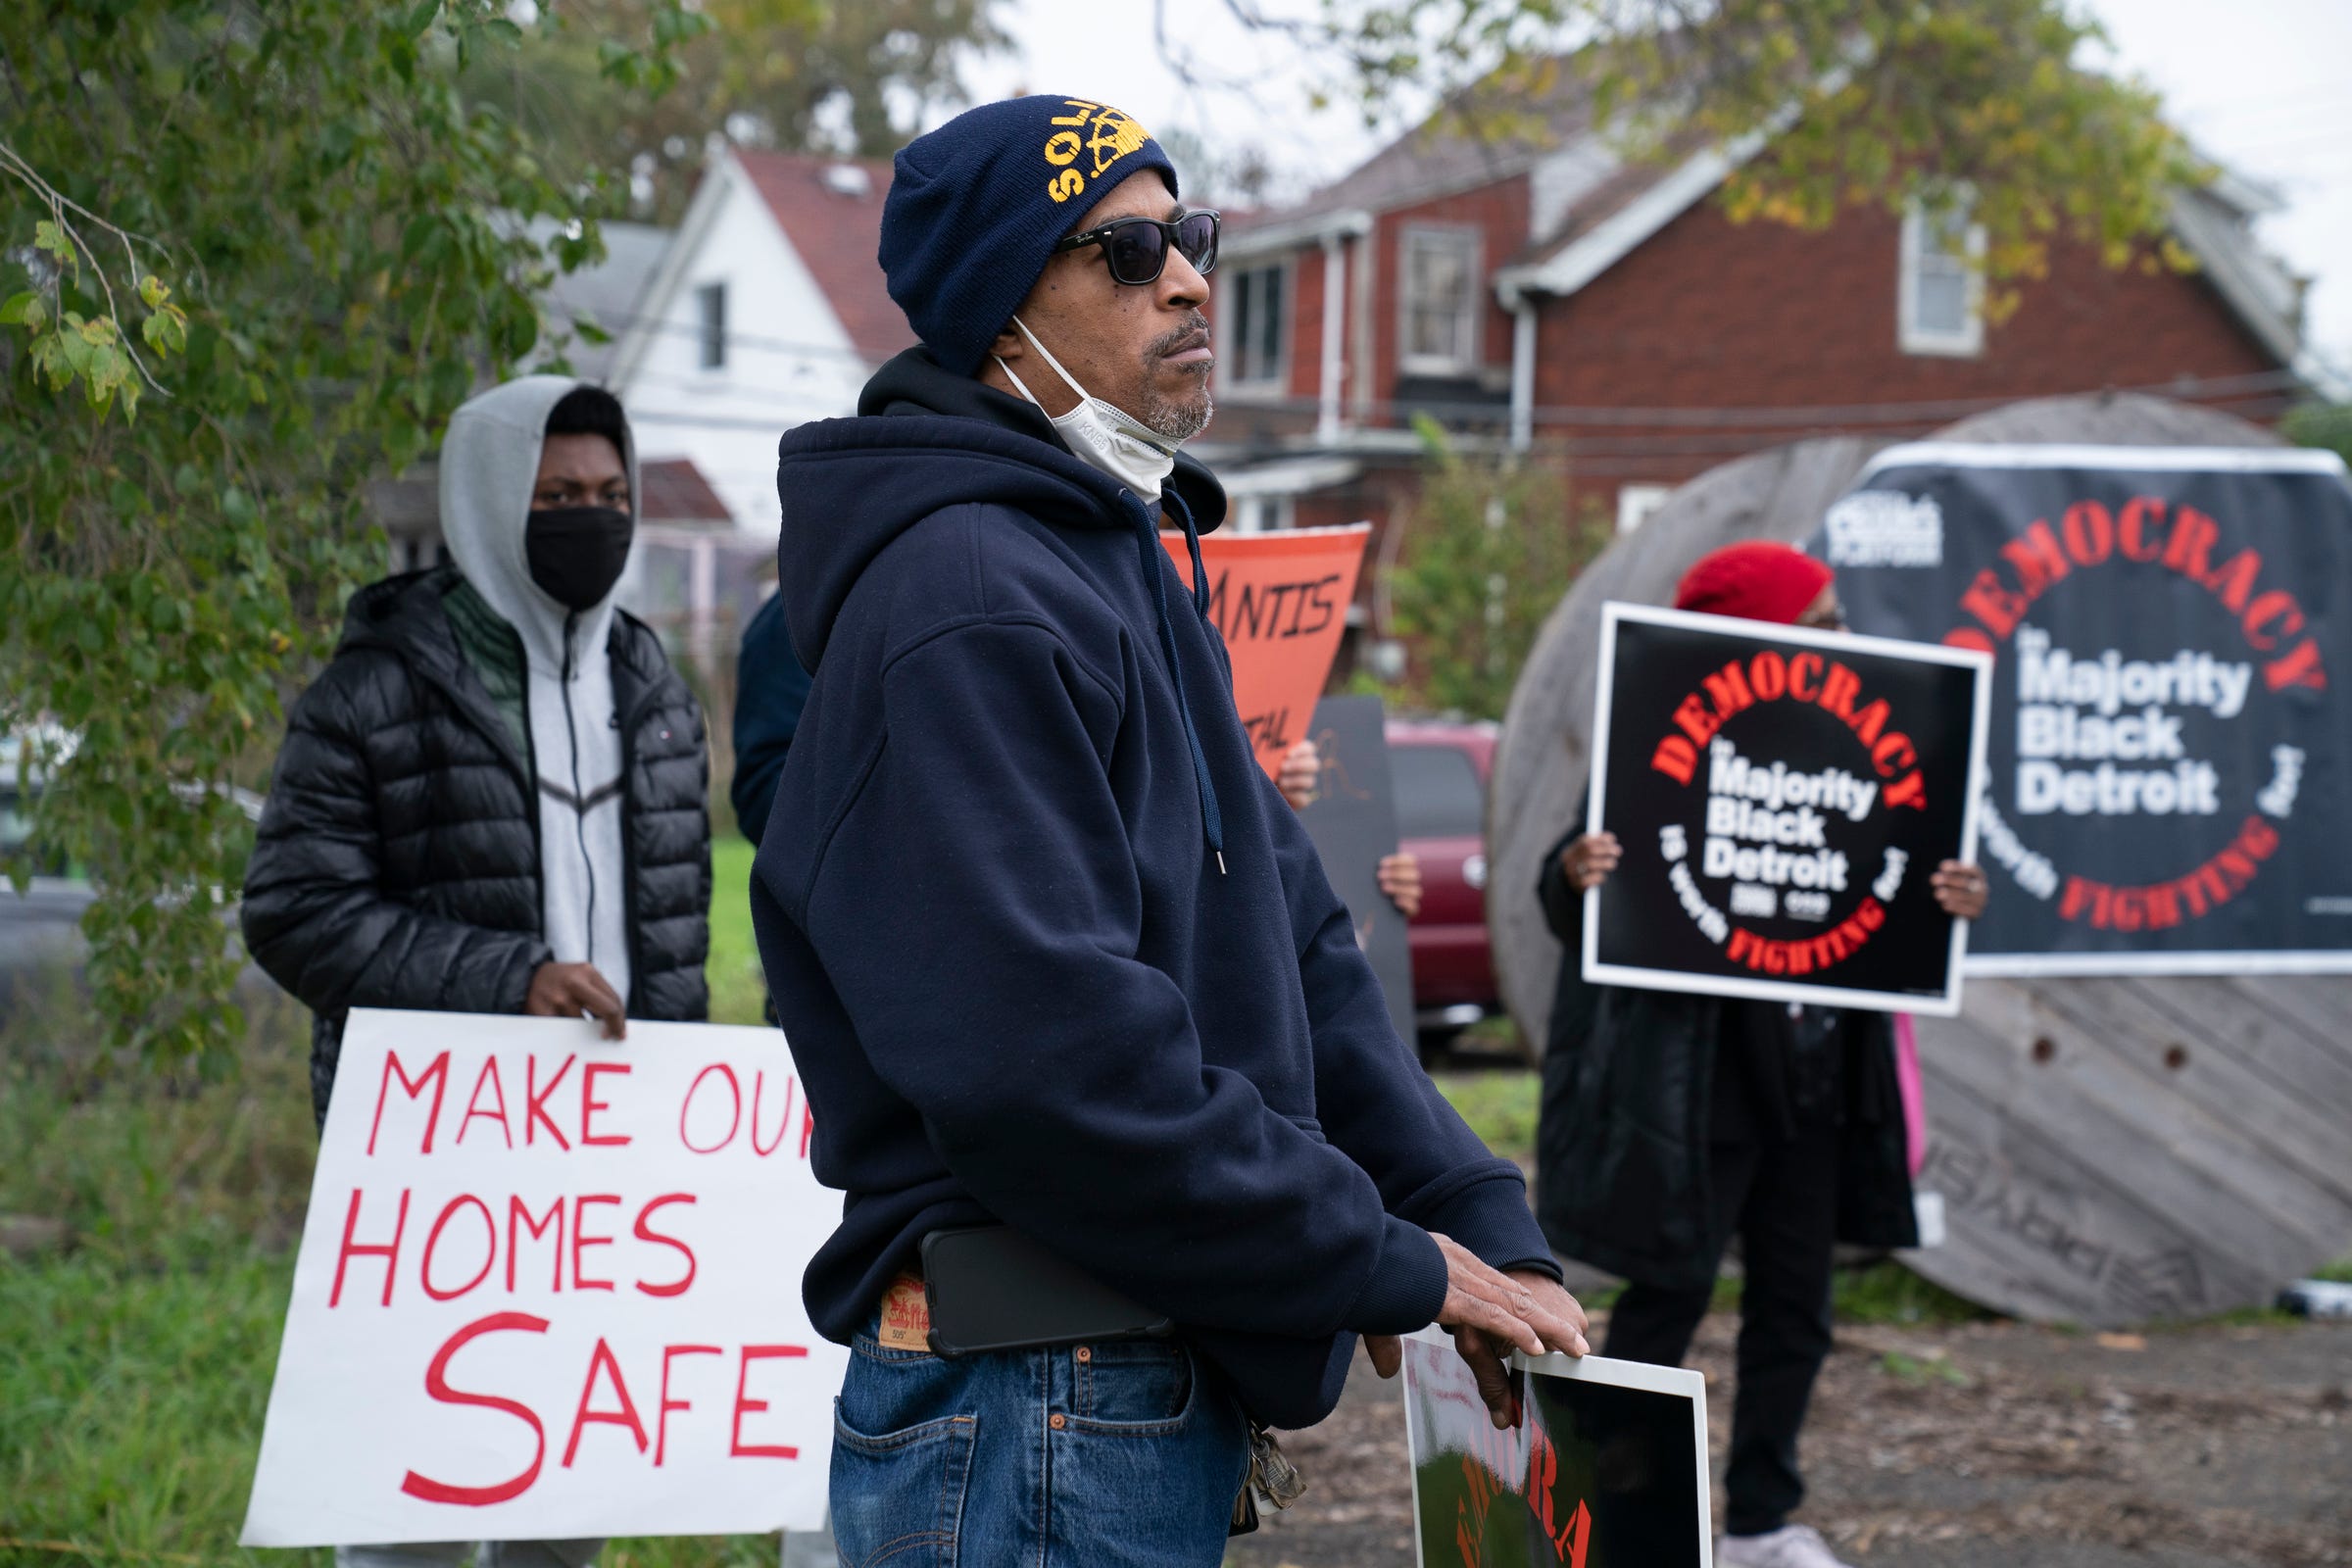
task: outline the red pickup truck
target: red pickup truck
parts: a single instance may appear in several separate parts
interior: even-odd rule
[[[1424,1055],[1440,1048],[1454,1034],[1498,1008],[1484,903],[1487,868],[1485,838],[1486,794],[1499,728],[1491,722],[1446,722],[1392,719],[1386,725],[1401,849],[1419,858],[1424,891],[1421,910],[1408,926],[1414,992]]]

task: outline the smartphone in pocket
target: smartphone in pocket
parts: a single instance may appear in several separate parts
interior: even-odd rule
[[[921,1254],[933,1350],[944,1357],[1069,1343],[1103,1343],[1126,1339],[1166,1337],[1174,1332],[1173,1320],[1135,1302],[1008,1226],[989,1225],[933,1231],[922,1240]]]

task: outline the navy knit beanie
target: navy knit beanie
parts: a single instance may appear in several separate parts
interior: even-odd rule
[[[1041,94],[975,107],[899,152],[882,219],[878,258],[892,297],[943,368],[971,375],[1041,275],[1057,241],[1121,181],[1144,171],[1160,171],[1174,194],[1178,178],[1173,164],[1140,124],[1116,109],[1079,98]]]

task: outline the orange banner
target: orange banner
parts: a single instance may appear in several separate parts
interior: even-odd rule
[[[1290,745],[1303,737],[1335,658],[1370,532],[1369,522],[1339,527],[1298,529],[1253,534],[1210,533],[1200,540],[1210,592],[1209,613],[1225,641],[1233,665],[1236,706],[1261,763],[1273,775]],[[1163,530],[1161,538],[1189,589],[1193,567],[1182,533]]]

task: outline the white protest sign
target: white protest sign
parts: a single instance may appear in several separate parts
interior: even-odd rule
[[[813,1332],[801,1301],[801,1274],[839,1217],[840,1198],[817,1184],[807,1160],[812,1118],[779,1031],[631,1021],[626,1042],[610,1043],[587,1021],[360,1010],[350,1015],[322,1142],[242,1543],[270,1546],[816,1529],[823,1516],[832,1412],[847,1353]]]

